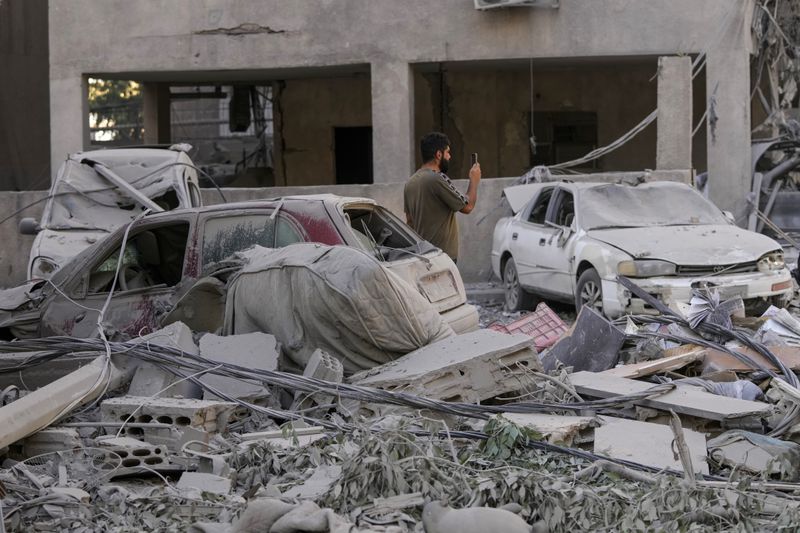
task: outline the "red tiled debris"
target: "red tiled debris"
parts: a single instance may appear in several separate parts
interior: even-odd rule
[[[498,322],[489,325],[488,329],[510,334],[515,334],[519,333],[527,335],[535,339],[534,345],[538,352],[551,346],[567,331],[568,327],[555,312],[550,309],[545,303],[541,303],[537,306],[535,311],[524,316],[518,320],[508,325],[504,325]]]

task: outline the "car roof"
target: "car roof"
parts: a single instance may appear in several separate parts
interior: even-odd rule
[[[331,194],[314,194],[312,195],[291,195],[260,199],[248,200],[216,204],[186,209],[175,210],[164,213],[155,213],[148,215],[147,219],[155,219],[169,214],[192,213],[204,213],[237,209],[260,208],[274,208],[283,203],[290,202],[315,202],[334,205],[363,204],[377,205],[376,201],[372,199],[359,197],[348,197]]]
[[[623,183],[611,183],[606,181],[586,182],[552,181],[547,182],[535,183],[507,187],[503,189],[503,195],[509,203],[514,214],[522,210],[541,189],[551,186],[560,186],[574,193],[602,186],[615,185],[625,187],[637,187],[641,188],[678,186],[692,188],[688,185],[678,181],[652,181],[639,184]]]

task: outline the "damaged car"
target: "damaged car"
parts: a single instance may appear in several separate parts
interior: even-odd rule
[[[194,284],[235,253],[257,245],[268,248],[280,248],[294,243],[307,242],[354,247],[375,258],[418,291],[456,333],[477,329],[478,315],[475,307],[467,303],[463,282],[455,265],[446,254],[421,238],[393,214],[370,199],[318,195],[288,197],[177,210],[149,215],[124,225],[68,262],[47,281],[33,280],[20,287],[0,292],[0,329],[4,338],[64,335],[76,337],[96,336],[99,311],[109,302],[103,318],[104,325],[122,338],[129,338],[158,329],[163,319]],[[225,307],[223,300],[212,310],[199,305],[182,312],[220,316]]]
[[[154,212],[201,206],[202,202],[195,165],[186,152],[192,146],[181,144],[160,148],[119,148],[72,153],[62,164],[52,185],[40,221],[30,218],[21,219],[19,229],[22,234],[36,235],[30,254],[27,274],[29,279],[50,277],[69,259],[106,236],[115,229],[130,222],[147,210]]]
[[[784,308],[793,294],[793,283],[780,245],[770,237],[736,227],[726,215],[688,185],[675,182],[656,182],[634,185],[595,183],[548,182],[515,186],[505,189],[504,194],[514,214],[498,221],[494,231],[491,258],[494,273],[503,281],[507,309],[512,311],[530,308],[538,297],[574,303],[575,307],[591,306],[611,318],[628,313],[646,313],[654,311],[617,282],[620,275],[630,278],[650,294],[665,302],[688,302],[694,288],[713,288],[724,298],[742,297],[746,304],[764,306],[769,303]]]

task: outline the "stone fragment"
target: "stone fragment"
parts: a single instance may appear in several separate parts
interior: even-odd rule
[[[450,401],[479,402],[509,392],[521,389],[529,382],[525,374],[531,370],[541,371],[542,367],[533,345],[534,340],[526,335],[511,335],[483,329],[445,339],[424,347],[388,363],[352,376],[349,382],[360,385],[414,393],[430,398]]]
[[[154,396],[196,398],[202,398],[202,389],[197,385],[187,380],[181,381],[172,373],[162,369],[152,363],[142,362],[137,368],[128,390],[129,396]],[[136,344],[151,344],[180,350],[188,354],[198,355],[199,349],[193,339],[192,333],[186,325],[180,322],[175,322],[162,329],[139,338],[129,341]]]
[[[263,370],[277,370],[280,351],[280,346],[274,336],[264,333],[255,332],[241,335],[221,336],[207,334],[200,338],[199,353],[203,358],[222,363],[227,363],[249,368]],[[269,396],[269,392],[262,383],[252,380],[244,380],[211,374],[206,374],[199,378],[204,383],[234,398],[246,400],[255,400]],[[218,400],[221,398],[210,391],[204,390],[203,399],[210,400]]]

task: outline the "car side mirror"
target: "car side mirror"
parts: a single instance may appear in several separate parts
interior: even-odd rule
[[[727,210],[723,210],[722,213],[725,218],[731,223],[736,225],[736,220],[732,212]]]
[[[23,235],[36,235],[41,229],[37,219],[29,217],[27,217],[20,220],[18,227],[19,233]]]

